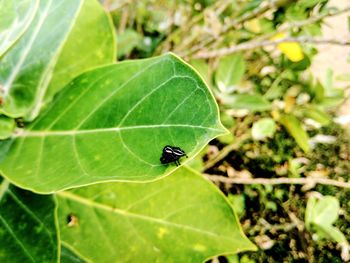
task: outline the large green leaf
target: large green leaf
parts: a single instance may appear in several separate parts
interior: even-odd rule
[[[59,255],[58,234],[57,236],[55,214],[56,212],[55,203],[52,196],[43,196],[34,194],[20,189],[10,185],[8,181],[4,180],[0,185],[0,262],[22,263],[25,262],[57,262]]]
[[[246,250],[255,250],[254,246],[243,234],[236,216],[227,200],[214,185],[201,176],[186,168],[181,168],[171,175],[155,182],[143,184],[129,183],[116,183],[100,184],[65,192],[58,193],[59,208],[58,213],[62,243],[67,245],[92,262],[160,262],[199,263],[210,257],[220,254],[231,254]],[[67,224],[67,216],[76,216],[75,224]]]
[[[112,63],[115,59],[116,55],[116,46],[114,38],[116,36],[112,33],[113,27],[112,23],[97,0],[85,0],[72,30],[61,52],[53,73],[53,76],[45,96],[46,101],[51,100],[53,96],[71,80],[88,69],[99,65]]]
[[[26,30],[30,24],[38,7],[39,0],[0,0],[0,57],[11,48],[11,47],[23,34]]]
[[[15,120],[11,118],[9,118],[5,116],[0,115],[0,140],[2,140],[11,137],[12,134],[15,129],[16,123],[15,125]]]
[[[0,161],[0,167],[2,174],[21,187],[44,193],[105,181],[143,181],[155,179],[171,173],[177,166],[171,165],[163,165],[159,162],[164,145],[180,146],[191,158],[214,137],[226,132],[220,122],[217,104],[212,95],[202,80],[193,69],[172,54],[168,54],[157,58],[129,61],[100,68],[83,74],[70,83],[45,113],[26,130],[18,133],[12,140],[12,146],[4,159]],[[11,141],[3,145],[8,146]]]
[[[0,65],[0,84],[2,88],[3,103],[0,112],[12,117],[25,117],[30,121],[37,116],[43,104],[44,99],[48,100],[51,96],[73,77],[90,67],[112,62],[115,55],[112,29],[109,19],[95,0],[64,0],[58,1],[49,0],[40,2],[38,9],[30,26],[12,49],[3,56]]]

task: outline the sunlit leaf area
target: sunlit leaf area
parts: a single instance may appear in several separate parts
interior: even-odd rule
[[[342,0],[22,0],[0,0],[0,263],[156,263],[177,263],[350,262],[350,2]]]

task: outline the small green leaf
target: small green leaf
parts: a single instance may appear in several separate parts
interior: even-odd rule
[[[344,234],[337,228],[333,226],[329,225],[317,225],[317,227],[316,229],[322,233],[322,235],[326,237],[327,238],[331,239],[340,244],[347,244],[348,242]]]
[[[226,96],[222,98],[224,103],[232,108],[237,109],[246,109],[252,111],[265,111],[271,109],[271,103],[265,99],[262,95],[256,94],[235,94],[237,95]]]
[[[25,262],[38,262],[53,263],[58,261],[59,251],[58,237],[56,229],[55,208],[55,203],[52,196],[46,196],[38,195],[20,189],[10,185],[8,181],[4,180],[0,184],[0,251],[0,262],[22,263]]]
[[[300,122],[294,115],[288,114],[283,114],[279,120],[279,121],[286,129],[290,135],[294,138],[296,142],[299,146],[304,152],[309,152],[310,148],[309,141],[309,137],[305,130],[303,128]]]
[[[315,197],[314,196],[310,196],[307,202],[307,204],[305,212],[305,225],[306,227],[310,232],[311,228],[311,223],[313,223],[313,220],[315,216],[315,208],[317,201]]]
[[[312,90],[314,94],[315,100],[318,102],[322,102],[324,100],[325,96],[325,89],[321,82],[317,80],[315,84],[312,86]]]
[[[15,120],[11,118],[5,117],[7,116],[1,116],[0,114],[0,140],[6,139],[10,137],[12,134],[15,128],[16,124],[15,125]]]
[[[263,118],[253,124],[252,131],[252,136],[254,140],[262,140],[268,137],[272,138],[276,130],[276,126],[275,121],[271,118]]]
[[[118,35],[118,40],[117,44],[118,48],[117,47],[118,53],[118,58],[120,58],[124,56],[128,56],[134,48],[138,46],[139,42],[142,41],[142,36],[136,31],[132,29],[126,29],[124,32]]]
[[[312,223],[314,223],[321,226],[331,225],[337,220],[339,211],[339,203],[338,199],[332,196],[325,196],[316,203],[313,214]]]
[[[314,120],[324,126],[330,124],[332,120],[332,117],[324,111],[320,110],[315,107],[309,106],[311,107],[306,107],[306,108],[302,110],[302,114],[306,117]]]
[[[215,79],[216,83],[218,86],[223,85],[221,86],[227,87],[232,86],[238,83],[242,78],[244,74],[245,70],[245,63],[244,58],[242,54],[234,54],[220,58],[219,65],[216,72]]]
[[[163,56],[149,59],[128,61],[99,68],[81,75],[70,83],[41,117],[21,133],[17,134],[12,140],[12,146],[4,159],[0,161],[0,170],[4,176],[24,188],[43,193],[49,193],[64,189],[105,181],[142,181],[153,180],[169,174],[175,169],[176,165],[161,165],[160,159],[164,145],[180,146],[191,157],[197,154],[211,139],[226,132],[219,119],[218,106],[208,88],[194,70],[174,55],[168,54]]]
[[[70,191],[58,193],[59,209],[58,214],[62,241],[67,244],[85,258],[92,262],[180,262],[197,263],[215,255],[226,253],[232,254],[247,250],[254,250],[255,246],[243,235],[239,222],[227,200],[214,185],[201,176],[186,168],[181,168],[170,176],[154,182],[145,184],[127,183],[117,183],[99,184]],[[68,214],[73,214],[78,218],[75,226],[68,226],[66,220]]]
[[[34,15],[38,7],[39,0],[11,0],[13,1],[6,0],[2,0],[0,3],[0,59],[4,53],[5,54],[23,34],[27,29],[34,17]]]

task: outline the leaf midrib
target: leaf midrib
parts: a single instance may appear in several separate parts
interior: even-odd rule
[[[154,125],[141,125],[131,126],[119,127],[103,128],[97,129],[75,130],[42,130],[44,131],[36,130],[31,130],[16,134],[13,136],[14,138],[21,137],[36,137],[57,136],[72,136],[82,134],[96,133],[107,132],[119,132],[125,130],[143,129],[166,128],[189,128],[202,129],[209,130],[215,132],[223,133],[224,130],[205,126],[185,124],[156,124]]]
[[[192,226],[180,224],[168,221],[162,220],[162,219],[144,215],[140,214],[133,213],[128,211],[113,207],[103,204],[95,202],[91,200],[69,192],[64,191],[56,194],[65,199],[69,199],[74,201],[94,208],[101,209],[107,211],[111,213],[118,214],[122,216],[135,218],[154,223],[155,222],[163,225],[167,225],[171,227],[180,228],[199,233],[204,235],[211,236],[215,238],[219,238],[220,240],[225,239],[230,241],[234,241],[233,238],[228,237],[219,235],[215,233],[192,227]]]

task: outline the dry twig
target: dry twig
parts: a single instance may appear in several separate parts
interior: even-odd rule
[[[223,176],[217,175],[205,174],[205,176],[214,182],[220,182],[230,184],[258,184],[267,185],[290,184],[297,184],[306,185],[304,184],[314,185],[318,184],[335,186],[343,188],[350,188],[350,182],[344,182],[326,178],[311,177],[307,178],[288,178],[284,177],[278,178],[230,178]]]
[[[214,166],[219,162],[222,160],[231,152],[238,149],[241,145],[243,141],[244,141],[251,137],[250,136],[249,134],[245,134],[240,137],[237,138],[235,142],[226,146],[213,158],[207,161],[202,170],[203,171],[205,171]]]
[[[311,17],[305,20],[291,23],[283,25],[274,32],[268,33],[256,38],[252,41],[247,42],[241,44],[256,43],[262,43],[276,34],[281,32],[285,32],[291,29],[296,28],[300,28],[304,26],[318,22],[325,18],[339,15],[344,13],[350,11],[350,5],[344,8],[339,10],[330,10],[323,14],[317,16]],[[201,54],[200,50],[214,42],[218,43],[218,39],[209,39],[202,44],[203,45],[193,47],[189,52],[184,55],[196,58]],[[262,14],[266,11],[264,7],[274,8],[275,2],[270,2],[270,5],[263,5],[254,12],[252,13],[257,13]],[[247,16],[243,19],[239,20],[235,20],[231,25],[236,26],[254,17]],[[226,33],[227,28],[233,28],[231,27],[226,27],[222,33]],[[259,13],[259,11],[263,13]],[[238,51],[234,51],[233,53]],[[247,49],[242,49],[245,50]]]
[[[241,51],[245,50],[249,50],[261,47],[270,46],[274,46],[286,42],[310,43],[317,44],[322,44],[345,45],[350,45],[350,39],[346,40],[326,38],[314,38],[302,36],[300,37],[287,37],[276,40],[252,41],[245,42],[240,44],[229,47],[211,51],[206,51],[200,52],[194,55],[193,58],[210,58],[223,56]]]

